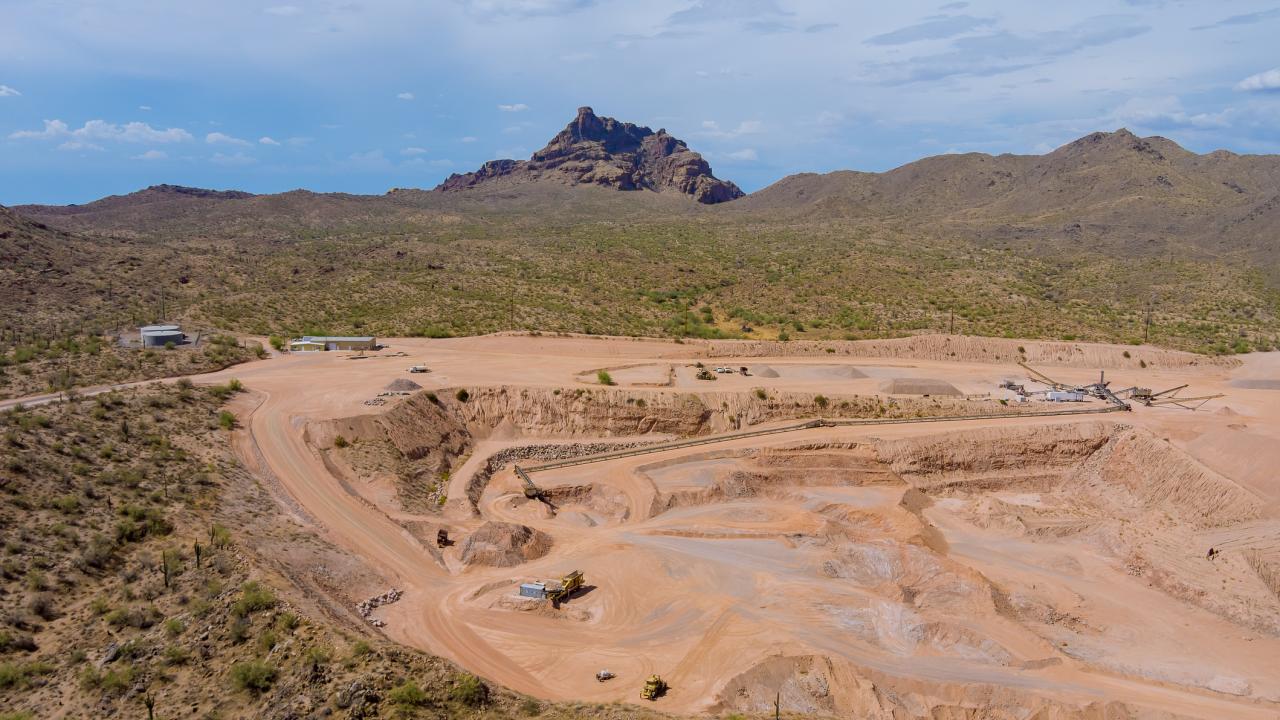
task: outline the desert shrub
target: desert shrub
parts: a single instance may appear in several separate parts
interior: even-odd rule
[[[269,630],[258,636],[258,646],[261,652],[266,653],[273,649],[278,644],[278,638],[274,631]]]
[[[335,438],[333,442],[334,447],[339,448],[344,448],[348,447],[350,443],[346,439],[343,435],[339,434]]]
[[[229,431],[234,429],[237,425],[237,421],[235,415],[228,411],[224,410],[219,412],[218,421],[219,427]]]
[[[0,664],[0,689],[19,688],[25,688],[30,686],[34,677],[51,673],[54,669],[52,665],[44,662],[8,662]]]
[[[134,606],[127,608],[119,608],[106,613],[104,620],[113,627],[133,627],[139,629],[145,629],[154,626],[162,616],[156,608],[149,606]]]
[[[819,394],[820,395],[815,396],[814,401],[817,407],[824,409],[828,407],[829,402],[827,398],[823,395]]]
[[[388,698],[392,703],[404,707],[410,707],[421,706],[427,704],[428,698],[425,692],[419,687],[417,683],[411,680],[407,680],[393,689],[388,693]]]
[[[460,402],[465,403],[469,401],[470,395],[468,391],[464,388],[458,390],[455,394],[455,398]]]
[[[758,388],[753,392],[757,398],[761,400],[766,400],[768,397],[766,390],[762,388]]]
[[[234,618],[228,628],[228,638],[230,642],[237,645],[243,643],[248,639],[250,627],[248,621],[243,618]]]
[[[254,612],[271,608],[275,605],[276,599],[272,592],[255,581],[248,581],[242,587],[242,596],[231,606],[232,613],[237,617],[245,617]]]
[[[616,384],[610,374],[604,370],[599,370],[597,373],[597,378],[600,385],[612,386]]]
[[[488,688],[479,678],[468,673],[464,673],[458,677],[450,692],[451,699],[459,703],[472,707],[476,707],[485,703],[488,697]]]
[[[166,648],[164,652],[164,661],[166,665],[174,666],[185,665],[190,661],[191,657],[190,651],[183,647],[178,645],[171,645]]]
[[[233,686],[240,690],[250,692],[255,694],[263,692],[270,688],[276,677],[276,669],[269,664],[259,661],[248,661],[233,665],[230,671],[230,678]]]

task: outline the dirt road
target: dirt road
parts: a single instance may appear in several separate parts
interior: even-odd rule
[[[1275,664],[1280,603],[1235,556],[1209,564],[1199,546],[1210,539],[1226,547],[1273,547],[1280,483],[1250,470],[1241,455],[1269,456],[1280,439],[1280,393],[1234,387],[1233,380],[1280,378],[1280,358],[1248,356],[1241,367],[1210,365],[1116,371],[1116,383],[1169,387],[1190,381],[1198,392],[1225,391],[1230,396],[1197,412],[1144,407],[1114,420],[1031,418],[910,426],[825,428],[636,457],[542,473],[537,482],[564,496],[555,512],[524,497],[509,467],[487,483],[472,517],[423,516],[463,537],[486,521],[512,522],[538,530],[555,539],[549,554],[517,567],[466,566],[456,545],[439,562],[411,531],[352,479],[333,475],[311,433],[323,421],[382,412],[389,406],[364,404],[415,363],[433,370],[413,378],[429,390],[488,387],[591,389],[595,368],[689,365],[708,348],[655,341],[503,336],[390,342],[409,356],[351,359],[340,352],[276,358],[197,378],[203,384],[239,377],[251,392],[234,406],[244,425],[235,440],[244,460],[297,516],[378,570],[386,586],[350,589],[353,596],[373,596],[392,584],[405,590],[404,600],[378,610],[391,639],[445,656],[495,682],[542,698],[634,702],[643,676],[658,671],[673,684],[658,706],[676,712],[750,708],[763,687],[754,672],[779,658],[823,657],[835,668],[920,697],[959,702],[984,692],[1080,705],[1104,699],[1196,717],[1277,718],[1280,680]],[[941,379],[965,394],[982,395],[1019,370],[1009,364],[828,356],[820,358],[727,358],[717,364],[767,366],[771,373],[723,375],[715,390],[872,395],[890,378]],[[1172,470],[1184,487],[1208,483],[1256,514],[1248,522],[1196,515],[1201,500],[1158,489],[1162,477],[1142,475],[1162,442],[1184,459]],[[570,569],[584,570],[589,590],[558,609],[523,605],[512,597],[518,581],[559,576]],[[866,708],[869,689],[798,692],[792,702],[822,710]],[[968,455],[919,460],[975,428],[984,432]],[[533,439],[523,431],[484,439],[487,453]],[[1065,382],[1092,382],[1095,368],[1063,368],[1051,372]],[[796,689],[813,677],[797,671],[769,681]],[[674,374],[644,370],[629,374],[640,387]],[[932,502],[913,509],[913,489],[927,489]],[[593,680],[603,666],[620,676],[608,684]],[[1123,463],[1133,480],[1107,473]]]

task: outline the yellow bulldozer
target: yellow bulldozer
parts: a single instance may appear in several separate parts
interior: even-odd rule
[[[641,692],[641,698],[653,701],[666,692],[668,685],[660,676],[653,674],[647,678]]]

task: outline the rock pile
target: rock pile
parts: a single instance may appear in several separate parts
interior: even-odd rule
[[[402,591],[396,588],[391,588],[388,592],[365,600],[359,603],[356,608],[358,613],[376,627],[381,627],[385,626],[385,622],[379,619],[370,617],[372,613],[376,608],[394,603],[402,597]]]

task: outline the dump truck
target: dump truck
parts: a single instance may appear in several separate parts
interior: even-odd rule
[[[653,701],[663,694],[667,689],[667,683],[661,679],[658,675],[654,674],[649,676],[646,680],[641,692],[641,698]]]
[[[583,573],[577,569],[563,576],[559,581],[553,581],[545,583],[545,597],[555,603],[568,599],[583,586]]]

